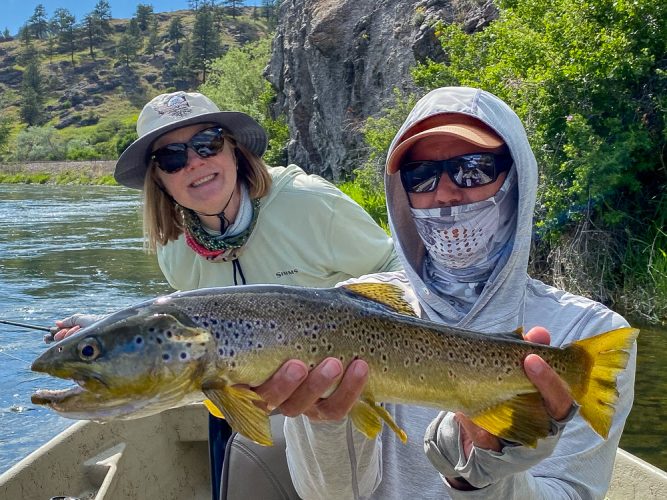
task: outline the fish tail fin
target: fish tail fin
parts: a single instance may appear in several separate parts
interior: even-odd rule
[[[580,414],[600,436],[607,439],[614,414],[614,406],[618,398],[617,379],[619,374],[627,365],[632,345],[640,330],[629,327],[624,327],[575,342],[569,348],[575,347],[583,350],[586,361],[586,373],[580,383],[571,385],[573,396],[580,406]]]

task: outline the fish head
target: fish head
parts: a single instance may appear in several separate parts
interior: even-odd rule
[[[150,307],[137,310],[121,311],[64,339],[50,348],[32,363],[32,370],[76,382],[78,386],[62,391],[40,390],[32,396],[32,403],[48,406],[65,417],[103,421],[114,418],[136,418],[153,414],[174,406],[178,406],[201,398],[198,382],[204,367],[203,361],[209,349],[210,331],[196,326],[185,314],[162,307]]]

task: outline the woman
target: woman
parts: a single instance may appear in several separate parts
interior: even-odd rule
[[[267,135],[258,123],[244,113],[220,110],[210,99],[199,93],[176,92],[157,96],[144,107],[137,120],[138,139],[125,150],[118,160],[114,175],[119,184],[144,191],[144,231],[147,248],[157,251],[159,266],[171,286],[181,291],[205,287],[265,283],[319,287],[330,287],[341,281],[368,273],[400,269],[391,240],[363,209],[330,183],[317,176],[307,174],[297,166],[267,167],[261,159],[267,145]],[[58,340],[89,323],[89,318],[76,315],[56,323],[62,329],[54,337]],[[211,419],[211,442],[226,441],[229,431],[225,423]],[[214,477],[220,472],[222,446],[211,446]],[[219,490],[214,478],[214,493]],[[307,373],[297,373],[302,380]]]

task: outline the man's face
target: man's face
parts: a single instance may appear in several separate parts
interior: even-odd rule
[[[435,190],[423,193],[408,193],[411,206],[418,209],[427,209],[468,204],[488,199],[497,193],[506,178],[507,172],[502,172],[494,182],[478,187],[469,187],[465,188],[457,186],[446,173],[442,174]],[[420,140],[413,145],[403,159],[403,163],[428,160],[433,161],[444,160],[471,153],[499,153],[503,150],[504,145],[492,150],[484,149],[460,140],[447,140],[437,136],[432,136]]]

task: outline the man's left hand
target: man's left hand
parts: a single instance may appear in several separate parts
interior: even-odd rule
[[[528,377],[541,394],[547,411],[555,421],[559,421],[565,419],[571,411],[573,400],[565,383],[547,363],[539,355],[531,354],[524,359],[524,369]],[[467,461],[473,446],[480,448],[500,451],[502,446],[499,438],[476,425],[463,413],[458,412],[455,416],[461,427],[461,436],[464,449],[464,457]],[[524,339],[530,342],[549,345],[550,341],[549,331],[542,327],[534,327],[524,335]]]

